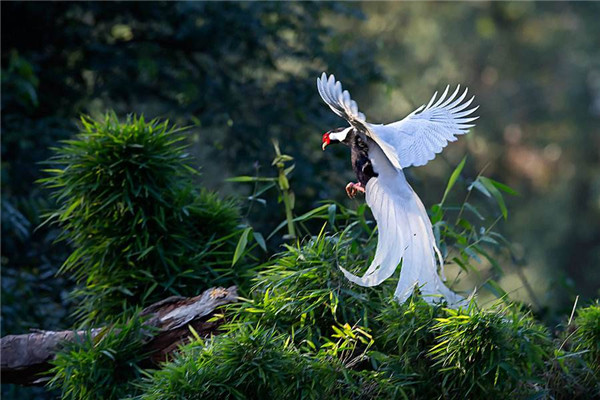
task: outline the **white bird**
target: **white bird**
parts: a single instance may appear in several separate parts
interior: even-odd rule
[[[378,224],[379,237],[374,259],[362,277],[353,274],[340,266],[343,273],[351,281],[362,286],[377,286],[392,275],[402,262],[400,277],[394,296],[401,303],[405,302],[417,286],[427,302],[433,302],[441,296],[452,306],[460,305],[465,300],[447,287],[438,276],[436,257],[443,277],[443,259],[437,247],[428,215],[421,201],[405,178],[402,168],[425,165],[450,142],[457,140],[456,136],[464,134],[475,124],[469,124],[478,118],[470,115],[479,107],[468,108],[475,97],[465,101],[467,89],[460,93],[460,86],[448,97],[449,85],[436,102],[437,91],[427,105],[423,105],[401,120],[390,124],[372,124],[367,122],[364,114],[358,111],[357,104],[334,76],[323,73],[317,80],[317,88],[322,98],[333,111],[348,122],[350,126],[334,129],[323,134],[322,149],[333,143],[343,143],[351,148],[352,165],[359,183],[350,183],[345,187],[349,196],[354,197],[357,192],[365,193],[366,200]]]

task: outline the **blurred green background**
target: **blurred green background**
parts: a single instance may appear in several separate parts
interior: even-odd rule
[[[121,116],[134,112],[190,126],[189,141],[203,174],[198,183],[226,194],[249,196],[251,188],[224,180],[235,175],[273,175],[271,138],[279,138],[283,152],[294,155],[296,166],[291,183],[296,196],[296,211],[303,212],[325,199],[337,199],[355,208],[361,200],[346,200],[343,186],[353,178],[346,148],[321,153],[321,133],[343,124],[319,99],[314,82],[323,70],[336,75],[350,91],[369,121],[388,123],[402,118],[448,84],[467,85],[480,106],[478,126],[424,167],[405,171],[427,206],[439,201],[450,173],[466,153],[469,158],[463,176],[474,178],[480,171],[515,188],[522,195],[508,199],[509,217],[500,228],[514,244],[512,257],[504,256],[505,274],[500,282],[512,299],[524,301],[549,321],[572,307],[575,295],[587,299],[600,296],[600,3],[415,3],[379,2],[337,3],[235,3],[74,2],[52,3],[2,2],[2,334],[26,332],[29,328],[56,329],[70,327],[68,292],[73,283],[54,274],[68,253],[66,244],[51,245],[57,231],[50,225],[38,229],[40,214],[51,206],[47,193],[33,182],[42,176],[40,163],[51,155],[50,147],[78,132],[77,119],[82,114],[100,115],[112,108]],[[264,206],[255,206],[247,218],[266,233],[285,217],[274,197]],[[472,284],[484,278],[489,265],[481,264],[481,276],[472,278]]]

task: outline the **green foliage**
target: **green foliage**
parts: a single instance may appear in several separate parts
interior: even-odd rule
[[[600,311],[597,301],[586,308],[573,309],[568,321],[554,342],[555,346],[553,356],[546,360],[545,369],[542,373],[543,379],[543,389],[549,398],[560,399],[579,399],[598,398],[600,394],[600,373],[598,356],[599,342]]]
[[[488,311],[478,310],[473,306],[466,311],[445,309],[447,317],[435,318],[437,322],[432,328],[436,334],[436,345],[430,349],[430,355],[439,368],[438,372],[443,380],[443,392],[449,396],[466,396],[499,395],[511,392],[516,393],[541,370],[549,348],[550,340],[547,331],[529,316],[521,314],[515,310],[497,308]]]
[[[598,221],[597,192],[597,152],[592,144],[596,136],[598,87],[594,65],[598,65],[597,3],[532,4],[490,3],[475,7],[468,4],[456,4],[298,3],[221,3],[203,2],[157,3],[151,8],[125,2],[108,4],[89,2],[50,3],[6,2],[4,28],[2,62],[2,199],[27,218],[26,202],[44,200],[32,183],[40,175],[36,163],[48,157],[48,146],[69,136],[79,113],[97,115],[106,108],[116,108],[120,115],[132,110],[171,116],[173,120],[198,127],[191,134],[194,152],[212,157],[205,178],[212,186],[220,185],[220,174],[237,175],[270,163],[267,138],[278,137],[298,164],[294,174],[297,211],[314,206],[315,199],[344,198],[343,184],[351,175],[345,151],[337,150],[323,158],[318,148],[319,132],[341,123],[316,97],[313,78],[325,68],[341,76],[371,121],[388,122],[413,110],[446,82],[466,83],[484,111],[475,131],[440,155],[431,167],[416,169],[413,177],[422,178],[430,190],[417,189],[428,205],[439,196],[445,159],[456,165],[464,146],[471,148],[479,166],[490,161],[491,176],[518,186],[524,197],[507,200],[506,208],[520,202],[508,227],[516,241],[552,273],[559,271],[544,303],[566,306],[564,292],[573,290],[569,275],[587,297],[596,296],[598,275],[584,266],[598,264],[598,227],[588,221]],[[60,266],[68,249],[46,247],[54,232],[42,229],[21,242],[11,240],[20,225],[2,222],[2,275],[27,275],[35,285],[53,286],[44,278]],[[269,206],[257,209],[251,223],[259,232],[272,230],[270,214],[276,196],[264,196]],[[54,294],[70,284],[66,282],[42,293],[57,311],[68,306]],[[6,328],[20,330],[35,326],[32,320],[22,324],[6,319]],[[52,318],[36,326],[51,327],[68,322]],[[18,316],[20,304],[2,302]],[[446,42],[462,42],[464,46],[447,49]],[[542,317],[556,320],[552,308]],[[559,85],[548,84],[556,75],[561,77]]]
[[[573,336],[572,340],[574,344],[574,350],[584,352],[583,356],[590,366],[600,378],[600,304],[597,300],[597,302],[585,308],[579,309],[575,321],[576,330]]]
[[[53,168],[45,169],[51,176],[40,181],[52,190],[59,208],[48,217],[64,228],[61,238],[72,244],[75,248],[60,270],[83,285],[73,293],[82,300],[77,310],[78,318],[90,321],[102,320],[132,306],[143,305],[163,298],[169,293],[192,295],[212,284],[228,284],[236,281],[236,274],[228,268],[223,268],[231,258],[232,240],[240,217],[232,201],[221,201],[214,194],[194,189],[193,177],[197,173],[191,166],[180,131],[156,120],[146,122],[143,117],[130,117],[121,124],[114,114],[107,114],[103,121],[82,118],[84,131],[74,140],[65,141],[48,164]]]
[[[303,245],[290,246],[259,274],[251,298],[229,308],[225,314],[234,320],[224,326],[225,332],[216,338],[187,347],[171,362],[146,377],[141,398],[194,398],[196,391],[199,397],[220,398],[230,396],[236,398],[272,397],[283,398],[374,398],[378,397],[427,399],[440,397],[525,396],[565,393],[551,391],[546,367],[552,362],[552,342],[546,329],[514,307],[495,307],[484,311],[473,304],[466,310],[449,310],[440,305],[430,305],[416,295],[403,305],[369,296],[369,290],[344,285],[332,260],[344,258],[342,249],[350,247],[350,243],[333,236],[322,235],[308,239]],[[295,382],[291,392],[285,392],[281,382]],[[565,372],[556,371],[555,379],[566,379]],[[315,381],[322,390],[315,394]],[[391,287],[382,291],[391,295]]]
[[[459,158],[454,151],[464,144],[473,151],[475,162],[459,164],[439,206],[433,208],[435,232],[447,260],[470,274],[487,261],[492,266],[483,286],[510,303],[510,297],[497,283],[505,265],[496,253],[521,261],[494,224],[511,213],[512,236],[555,277],[539,317],[547,322],[559,319],[552,310],[573,288],[570,277],[583,297],[596,296],[598,275],[589,265],[598,265],[598,228],[597,185],[597,149],[591,145],[597,137],[598,49],[598,4],[491,3],[475,7],[455,4],[240,3],[182,2],[141,7],[136,3],[46,3],[9,2],[4,5],[2,75],[2,333],[19,333],[33,327],[51,329],[69,326],[69,302],[63,294],[73,286],[66,274],[55,280],[53,274],[72,251],[75,240],[67,237],[62,246],[50,246],[57,233],[56,224],[38,227],[40,210],[55,207],[33,184],[40,174],[36,163],[48,157],[48,147],[72,134],[76,116],[115,107],[120,114],[134,110],[173,117],[176,121],[196,126],[190,133],[191,151],[211,160],[205,179],[209,185],[220,185],[222,173],[235,176],[271,163],[267,138],[278,137],[295,162],[293,181],[295,197],[281,198],[282,191],[253,192],[255,207],[239,241],[237,210],[208,191],[182,190],[180,200],[166,204],[189,212],[178,225],[177,211],[165,213],[166,230],[182,237],[164,237],[166,258],[178,264],[163,266],[155,247],[133,244],[113,271],[99,274],[96,265],[90,268],[92,275],[108,283],[87,280],[82,263],[70,271],[80,273],[80,317],[99,307],[98,320],[126,307],[164,297],[167,293],[195,294],[203,282],[227,284],[239,278],[238,271],[254,247],[252,239],[267,252],[280,244],[279,229],[294,227],[297,238],[316,233],[324,222],[333,234],[289,244],[279,269],[278,255],[262,267],[274,269],[258,278],[250,303],[242,303],[235,323],[277,325],[276,336],[296,344],[302,357],[320,360],[314,367],[342,371],[344,377],[333,381],[320,374],[321,380],[349,390],[329,397],[440,397],[444,374],[459,374],[460,368],[441,372],[429,352],[443,330],[431,331],[436,318],[450,318],[443,309],[426,305],[417,296],[404,306],[388,302],[389,287],[365,289],[339,283],[338,261],[348,250],[357,271],[368,260],[355,255],[372,251],[373,241],[363,238],[372,231],[364,204],[353,211],[337,203],[315,204],[320,199],[344,198],[343,185],[351,174],[343,149],[322,157],[317,133],[342,123],[316,97],[313,78],[325,68],[343,79],[370,120],[388,122],[411,111],[446,81],[468,84],[486,112],[475,132],[441,154],[430,168],[418,169],[410,178],[426,177],[427,187],[443,188],[440,171],[446,158],[454,165]],[[598,366],[593,311],[581,311],[559,339],[534,392],[554,398],[600,398],[593,367]],[[490,162],[490,176],[518,185],[521,199],[505,199],[506,187],[494,180],[480,176],[466,190],[481,195],[456,206],[451,193],[477,165]],[[355,359],[367,349],[373,368],[362,362],[339,369],[339,359],[354,345],[346,327],[373,335],[373,343],[360,343]],[[342,236],[346,224],[355,223],[365,230],[350,240]],[[470,319],[504,330],[499,321],[468,312]],[[287,221],[272,217],[275,203],[285,201]],[[430,205],[439,191],[416,189]],[[313,249],[339,242],[344,244],[328,254]],[[147,236],[154,240],[161,228],[155,224]],[[485,209],[492,204],[496,218],[489,219]],[[334,287],[331,299],[318,289]],[[445,41],[464,44],[448,50]],[[125,212],[121,224],[135,219]],[[259,232],[273,232],[269,242]],[[108,286],[118,288],[113,301]],[[363,384],[374,390],[353,391]],[[488,385],[491,371],[481,378]],[[287,277],[284,266],[295,272]]]
[[[277,255],[273,260],[264,265],[256,278],[250,301],[241,304],[237,313],[243,321],[251,321],[270,326],[274,326],[285,332],[291,332],[296,343],[303,342],[314,349],[323,344],[321,338],[332,333],[332,325],[350,323],[368,327],[370,314],[379,308],[385,298],[392,293],[388,284],[378,291],[353,285],[344,277],[337,265],[343,265],[350,269],[364,262],[364,247],[358,246],[358,240],[352,240],[349,229],[336,236],[321,235],[308,239],[304,244],[286,245],[286,251]],[[366,248],[372,248],[372,241]]]
[[[55,117],[40,118],[41,95],[39,91],[41,81],[36,63],[20,51],[13,49],[2,53],[2,77],[1,160],[1,243],[2,255],[1,260],[2,334],[26,332],[33,328],[64,329],[70,325],[71,304],[66,294],[74,285],[67,277],[55,278],[55,272],[69,253],[69,246],[52,246],[59,230],[50,226],[39,227],[42,213],[53,205],[46,197],[41,195],[38,187],[33,187],[33,181],[40,176],[38,162],[48,157],[48,147],[54,144],[57,139],[66,137],[72,127],[72,122]]]
[[[259,325],[243,327],[230,334],[217,337],[206,342],[202,341],[185,346],[175,360],[164,365],[162,369],[148,374],[142,387],[144,393],[138,397],[143,400],[164,399],[216,399],[233,398],[237,399],[258,398],[299,399],[348,398],[370,398],[392,395],[402,389],[393,386],[388,379],[373,371],[354,372],[345,368],[339,358],[333,356],[331,349],[317,354],[302,353],[294,347],[286,336]]]
[[[79,114],[102,118],[103,110],[114,109],[118,115],[134,112],[157,116],[167,115],[179,125],[193,126],[187,134],[188,151],[200,159],[203,166],[202,184],[208,188],[222,187],[222,177],[246,174],[250,165],[265,166],[270,165],[269,139],[275,136],[288,143],[299,167],[296,176],[297,203],[309,208],[316,197],[313,186],[318,185],[318,193],[327,193],[335,187],[328,183],[336,177],[327,173],[327,168],[317,168],[310,156],[321,139],[313,134],[322,130],[324,118],[330,123],[339,123],[334,116],[324,110],[311,82],[324,65],[334,65],[355,83],[366,83],[379,77],[369,43],[353,42],[351,52],[339,52],[340,46],[330,40],[336,36],[327,19],[332,15],[358,21],[362,16],[355,5],[327,3],[221,3],[201,2],[155,3],[151,8],[132,3],[47,3],[42,7],[26,3],[3,3],[2,76],[1,152],[2,156],[2,289],[3,333],[22,333],[31,328],[64,329],[72,325],[70,303],[64,293],[71,291],[73,285],[64,274],[59,280],[51,278],[72,251],[66,241],[60,246],[50,246],[57,234],[56,226],[47,225],[36,230],[38,215],[55,206],[34,182],[44,176],[38,164],[52,155],[49,148],[76,132]],[[271,217],[270,209],[277,201],[277,195],[266,196],[270,206],[255,209],[252,218],[254,236],[276,225],[280,220]],[[229,263],[212,265],[211,279],[232,271]],[[27,235],[21,235],[25,226]]]
[[[391,299],[395,283],[392,279],[376,288],[364,288],[351,284],[338,269],[339,264],[357,273],[370,261],[364,255],[374,253],[375,236],[363,209],[352,211],[334,203],[322,205],[293,219],[300,231],[314,223],[323,224],[320,233],[284,246],[285,250],[259,267],[248,297],[226,308],[224,316],[227,321],[218,336],[203,341],[192,329],[195,340],[179,349],[172,359],[155,370],[145,370],[143,379],[139,381],[140,339],[132,338],[132,347],[123,349],[123,353],[135,353],[118,360],[131,360],[121,381],[108,385],[115,390],[98,396],[150,399],[258,398],[306,399],[415,398],[501,397],[588,395],[594,391],[593,375],[581,356],[589,352],[598,313],[597,306],[579,311],[576,321],[582,334],[572,336],[577,350],[572,352],[554,349],[549,333],[528,314],[524,314],[501,295],[508,305],[482,309],[472,301],[467,309],[454,310],[426,303],[417,292],[403,305]],[[99,361],[88,367],[97,357],[114,355],[126,342],[119,336],[108,341],[100,335],[99,345],[90,346],[90,341],[69,347],[57,357],[53,387],[62,390],[65,398],[85,398],[94,381],[113,379],[116,366]],[[461,214],[469,207],[468,196],[461,207],[454,208],[441,202],[433,210],[442,213],[458,212],[457,224],[445,224],[443,238],[451,251],[463,251],[468,264],[473,254],[463,249],[477,246],[490,229],[465,225]],[[208,204],[203,207],[189,207],[189,215],[235,215],[218,209],[219,200],[206,192],[198,196]],[[252,249],[247,247],[254,228],[246,227],[239,238],[230,244],[236,248],[227,265],[234,264]],[[66,222],[79,216],[78,202],[76,207],[63,206]],[[445,196],[449,195],[461,175],[462,164],[451,177]],[[221,235],[236,227],[233,222],[222,224],[214,220],[215,228]],[[208,248],[201,259],[209,259],[222,252],[218,247]],[[482,218],[477,222],[482,227],[491,220],[492,228],[499,218]],[[479,218],[483,213],[472,207],[471,214]],[[257,177],[242,181],[263,182]],[[328,225],[335,233],[324,232]],[[209,232],[198,236],[212,238]],[[123,328],[115,328],[118,336]]]
[[[193,201],[186,209],[189,214],[190,221],[194,224],[193,229],[202,240],[208,240],[214,237],[221,238],[231,234],[238,226],[240,218],[236,200],[229,198],[224,200],[216,193],[203,188],[194,196]]]
[[[403,376],[406,381],[412,382],[414,387],[419,383],[419,390],[430,391],[432,386],[430,380],[433,369],[433,362],[426,352],[435,344],[435,334],[432,328],[435,323],[435,318],[444,315],[442,305],[433,306],[416,296],[412,296],[404,305],[392,301],[383,308],[377,318],[377,328],[378,333],[375,337],[377,351],[371,353],[373,360],[380,369],[394,375]]]
[[[14,102],[25,108],[36,108],[39,104],[37,93],[37,89],[39,85],[39,80],[35,74],[31,63],[19,56],[15,49],[10,53],[8,66],[7,70],[3,72],[1,79],[3,89],[6,89],[8,98],[2,99],[8,103]]]
[[[513,259],[515,258],[511,244],[498,230],[497,224],[502,218],[507,219],[507,212],[504,198],[500,191],[510,195],[519,195],[515,190],[506,185],[484,176],[482,170],[472,182],[461,176],[466,160],[466,156],[457,166],[450,176],[441,201],[431,207],[431,215],[433,226],[433,230],[447,264],[454,264],[461,268],[461,273],[480,272],[480,266],[484,261],[490,264],[491,274],[481,285],[498,297],[508,299],[508,295],[497,282],[505,272],[499,263],[497,255],[504,251]],[[447,198],[460,179],[466,188],[466,193],[460,205],[448,204]],[[483,195],[484,199],[490,201],[495,210],[489,210],[479,206],[474,194]],[[519,277],[523,282],[525,288],[530,289],[529,283],[525,279],[524,275],[520,273]],[[498,217],[496,209],[501,212]]]
[[[285,162],[293,161],[293,157],[281,153],[278,141],[274,141],[273,144],[275,150],[276,156],[272,162],[272,165],[276,166],[278,171],[277,184],[279,190],[284,204],[286,215],[286,222],[288,229],[287,237],[293,240],[296,236],[296,231],[293,219],[293,212],[295,200],[295,196],[290,187],[288,176],[294,169],[295,165],[286,168]]]
[[[142,399],[175,399],[236,398],[279,398],[283,394],[294,389],[304,390],[301,377],[305,365],[300,356],[292,347],[285,347],[283,337],[270,330],[257,328],[239,330],[233,335],[223,336],[207,342],[201,342],[186,346],[179,357],[173,362],[165,365],[162,370],[155,372],[152,376],[152,382],[145,390]]]
[[[53,367],[50,372],[53,376],[48,384],[50,388],[61,390],[63,399],[79,400],[99,399],[118,399],[132,393],[134,389],[131,382],[141,376],[141,371],[140,363],[146,355],[142,352],[144,341],[152,334],[137,315],[127,320],[118,322],[101,329],[93,336],[89,330],[76,337],[75,341],[66,343],[61,351],[52,362]]]

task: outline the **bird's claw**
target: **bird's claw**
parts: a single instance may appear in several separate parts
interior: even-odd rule
[[[346,191],[349,198],[354,198],[358,192],[365,193],[365,189],[364,188],[360,183],[355,183],[351,182],[346,185]]]

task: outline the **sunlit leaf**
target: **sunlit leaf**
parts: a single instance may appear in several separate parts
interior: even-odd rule
[[[231,182],[272,182],[277,180],[277,178],[260,177],[248,176],[239,176],[237,177],[227,178],[226,181]]]
[[[466,161],[466,156],[465,156],[454,170],[451,175],[448,182],[441,201],[440,204],[443,204],[445,201],[447,196],[454,185],[455,184],[463,169]]]
[[[246,248],[248,241],[248,235],[252,232],[252,228],[248,226],[242,233],[235,249],[231,265],[234,266],[241,257],[243,254]]]

